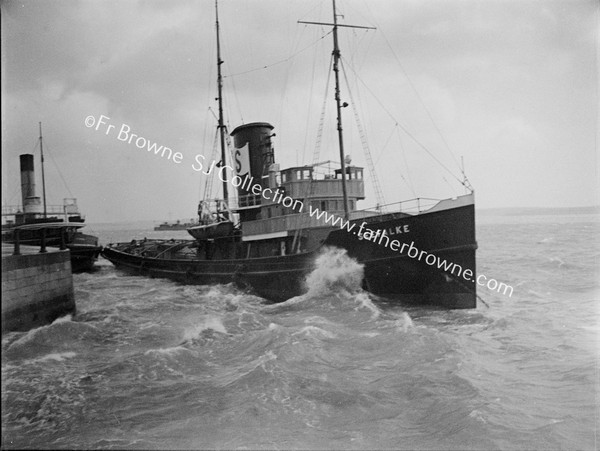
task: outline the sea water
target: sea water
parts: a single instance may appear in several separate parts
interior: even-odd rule
[[[362,267],[337,250],[323,255],[309,278],[307,293],[276,306],[229,285],[187,286],[165,280],[126,275],[101,258],[96,272],[74,275],[77,314],[27,332],[5,334],[2,338],[2,448],[256,449],[597,449],[599,377],[599,219],[598,215],[546,216],[485,216],[478,218],[478,272],[514,287],[512,296],[480,288],[478,309],[456,311],[391,304],[360,289]],[[136,225],[105,225],[92,227],[104,242],[147,237],[184,237],[186,232],[150,232]]]

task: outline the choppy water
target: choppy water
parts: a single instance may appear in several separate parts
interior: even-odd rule
[[[483,449],[593,449],[597,448],[599,341],[598,216],[482,217],[478,226],[478,271],[515,287],[512,298],[483,289],[478,292],[486,303],[471,311],[450,311],[389,305],[359,289],[361,267],[336,253],[326,256],[311,277],[309,294],[272,307],[230,286],[198,287],[124,275],[103,259],[96,273],[75,275],[77,315],[25,333],[9,333],[2,337],[2,448],[156,448]],[[94,228],[104,242],[157,234],[106,226]]]

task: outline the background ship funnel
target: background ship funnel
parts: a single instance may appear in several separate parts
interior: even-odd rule
[[[22,154],[20,157],[21,183],[22,203],[24,213],[38,213],[42,212],[41,199],[35,196],[35,184],[34,161],[34,156],[31,154]]]

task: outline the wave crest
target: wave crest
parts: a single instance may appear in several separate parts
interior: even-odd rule
[[[305,282],[308,290],[307,295],[311,297],[336,292],[342,290],[348,293],[355,293],[362,290],[362,284],[364,276],[364,266],[347,255],[347,250],[338,248],[326,247],[317,258],[315,264],[315,268],[306,278]]]

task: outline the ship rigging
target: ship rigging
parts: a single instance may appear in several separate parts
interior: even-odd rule
[[[404,248],[417,249],[450,261],[474,275],[476,250],[473,194],[439,200],[417,198],[394,205],[383,206],[370,152],[365,151],[379,204],[373,209],[358,209],[358,202],[365,198],[363,168],[352,163],[352,159],[345,153],[342,122],[342,109],[349,104],[342,101],[340,85],[341,54],[338,39],[338,27],[372,28],[339,24],[336,2],[332,0],[334,22],[300,22],[332,27],[333,43],[332,64],[335,81],[336,126],[340,167],[320,174],[322,166],[316,146],[312,164],[281,169],[275,158],[273,125],[267,122],[243,123],[228,133],[223,115],[223,79],[218,4],[215,0],[217,45],[218,139],[221,157],[217,171],[222,182],[222,198],[210,200],[208,183],[198,209],[200,225],[188,228],[195,241],[167,240],[148,240],[111,244],[102,252],[105,257],[122,269],[156,277],[166,277],[186,283],[203,284],[233,282],[241,288],[249,289],[271,301],[282,301],[306,292],[305,278],[314,268],[316,257],[332,248],[340,248],[364,266],[363,287],[374,294],[405,302],[430,303],[452,308],[471,308],[476,306],[476,292],[455,274],[450,274],[396,251]],[[376,241],[351,231],[364,229],[380,239]],[[227,147],[233,155],[231,167],[227,165]],[[232,183],[237,192],[235,196],[229,193],[228,183]],[[254,183],[233,183],[233,180],[254,180]],[[381,245],[384,237],[388,244]]]

